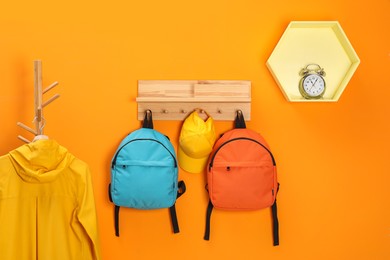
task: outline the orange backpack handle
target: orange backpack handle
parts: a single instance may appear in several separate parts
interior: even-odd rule
[[[243,114],[241,110],[237,110],[236,112],[235,123],[235,128],[241,128],[245,129],[246,127],[246,125]]]

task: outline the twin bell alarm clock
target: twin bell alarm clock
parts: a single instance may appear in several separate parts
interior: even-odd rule
[[[324,77],[326,74],[323,68],[322,68],[317,64],[308,64],[305,68],[301,69],[299,75],[302,77],[299,83],[299,90],[302,96],[307,99],[318,99],[322,98],[325,92],[326,88]]]

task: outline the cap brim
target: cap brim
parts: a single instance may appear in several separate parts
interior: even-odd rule
[[[179,145],[178,152],[178,158],[179,166],[184,170],[191,173],[202,173],[205,169],[208,160],[208,156],[206,156],[202,158],[194,158],[190,157],[182,150],[180,146]]]

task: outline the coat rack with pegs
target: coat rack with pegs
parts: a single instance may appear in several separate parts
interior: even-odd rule
[[[58,85],[58,81],[53,83],[43,90],[42,89],[42,60],[35,60],[34,63],[34,107],[35,115],[33,121],[35,125],[35,129],[31,128],[20,122],[17,122],[17,125],[31,133],[35,135],[34,141],[38,137],[44,135],[44,131],[45,121],[43,114],[43,108],[48,105],[56,99],[60,97],[60,95],[56,94],[51,97],[47,101],[43,102],[43,95]],[[30,143],[31,141],[27,139],[20,135],[19,134],[18,138],[26,143]]]
[[[184,120],[194,109],[198,108],[202,111],[206,112],[216,120],[234,120],[235,115],[237,110],[241,110],[246,120],[250,121],[251,111],[251,81],[245,80],[138,80],[138,95],[136,99],[138,106],[138,120],[142,120],[146,110],[151,110],[155,120]]]

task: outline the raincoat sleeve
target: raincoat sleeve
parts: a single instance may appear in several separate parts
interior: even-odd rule
[[[99,239],[97,221],[97,217],[94,198],[92,185],[91,174],[88,165],[85,169],[84,182],[84,188],[80,188],[79,201],[79,206],[77,212],[77,217],[83,228],[89,241],[88,245],[83,245],[85,246],[84,251],[86,254],[85,259],[97,260],[101,260],[100,243]]]

